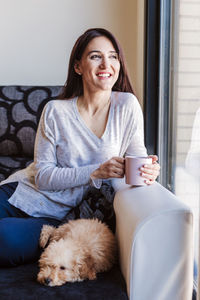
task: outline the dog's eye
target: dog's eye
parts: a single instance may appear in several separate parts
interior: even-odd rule
[[[60,266],[61,271],[62,270],[63,270],[67,269],[63,266]]]

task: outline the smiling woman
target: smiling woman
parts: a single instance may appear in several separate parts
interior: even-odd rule
[[[70,60],[67,80],[60,97],[47,103],[43,110],[38,127],[35,143],[34,162],[26,168],[12,175],[1,183],[0,192],[0,238],[1,242],[0,253],[0,266],[12,266],[24,263],[38,258],[39,252],[38,242],[42,224],[59,224],[67,214],[77,208],[88,192],[94,187],[99,189],[106,184],[111,185],[110,178],[123,178],[125,170],[124,157],[128,155],[139,156],[147,156],[147,152],[144,144],[143,117],[141,108],[137,99],[134,95],[127,71],[122,51],[117,41],[111,33],[104,29],[97,28],[88,30],[79,37],[73,48]],[[143,167],[140,171],[147,185],[153,184],[158,176],[160,167],[156,156],[152,156],[152,164]],[[24,234],[28,225],[33,235]],[[21,237],[16,241],[15,236]],[[12,215],[16,218],[8,218]]]

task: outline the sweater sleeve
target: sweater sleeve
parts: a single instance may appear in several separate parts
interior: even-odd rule
[[[34,152],[34,163],[35,183],[37,188],[41,190],[51,191],[55,191],[64,190],[68,188],[73,188],[81,185],[85,185],[91,183],[90,174],[99,167],[99,164],[94,164],[78,167],[72,168],[66,167],[62,167],[58,165],[56,155],[56,140],[55,136],[54,123],[53,119],[51,115],[51,110],[46,106],[43,111],[39,124],[37,132],[36,137]]]
[[[144,144],[144,126],[143,115],[141,107],[137,99],[135,98],[134,104],[132,108],[131,121],[130,119],[129,127],[131,127],[130,142],[129,140],[128,146],[125,152],[125,156],[130,156],[128,155],[135,156],[148,156],[146,148]]]

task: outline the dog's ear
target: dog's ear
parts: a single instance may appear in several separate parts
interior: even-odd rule
[[[86,257],[85,255],[84,259],[78,261],[77,264],[79,271],[80,277],[83,279],[89,278],[87,279],[92,280],[96,279],[96,273],[92,256],[90,254],[86,254]]]
[[[89,280],[93,280],[96,279],[96,272],[94,264],[94,261],[91,255],[88,254],[86,258],[85,265],[86,263],[87,269],[86,267],[87,271],[87,276]]]
[[[48,225],[43,225],[42,230],[40,236],[40,245],[42,248],[46,248],[45,247],[50,239],[53,235],[54,232],[56,228],[52,226]]]
[[[71,230],[70,222],[68,223],[64,223],[66,224],[61,225],[57,228],[56,229],[53,236],[53,239],[50,240],[53,240],[57,241],[60,240],[62,238],[66,238],[68,234]]]

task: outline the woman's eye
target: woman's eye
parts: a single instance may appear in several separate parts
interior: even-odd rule
[[[96,54],[94,55],[93,55],[89,58],[94,59],[101,59],[101,56]]]
[[[118,55],[111,55],[110,58],[114,59],[118,59]]]
[[[62,270],[63,270],[67,269],[63,266],[60,266],[61,271]]]

